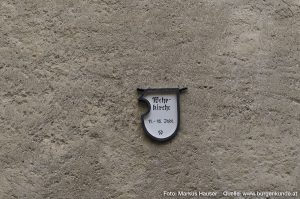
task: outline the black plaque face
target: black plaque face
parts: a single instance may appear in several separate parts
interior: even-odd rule
[[[146,134],[151,138],[157,141],[166,141],[174,137],[179,129],[180,119],[180,105],[179,100],[180,92],[186,88],[182,89],[176,88],[158,88],[156,89],[137,89],[142,92],[142,94],[139,99],[141,101],[146,103],[148,107],[148,111],[141,116],[143,128]]]

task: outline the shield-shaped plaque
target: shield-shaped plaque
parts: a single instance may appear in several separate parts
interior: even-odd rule
[[[140,101],[145,102],[148,106],[148,111],[141,116],[143,128],[146,134],[151,138],[158,141],[165,141],[170,139],[174,137],[179,129],[180,117],[180,105],[179,100],[180,96],[180,92],[187,88],[150,88],[148,89],[138,89],[142,94],[139,99]]]

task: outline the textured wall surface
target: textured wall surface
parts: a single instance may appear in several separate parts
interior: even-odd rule
[[[0,199],[25,198],[85,198],[98,199],[163,198],[163,191],[217,191],[221,194],[223,190],[300,191],[299,129],[300,123],[300,0],[294,0],[81,0],[23,0],[0,0]],[[188,91],[181,96],[181,128],[176,138],[165,144],[154,143],[145,136],[141,126],[140,115],[147,110],[138,100],[137,87],[177,87],[188,86]]]

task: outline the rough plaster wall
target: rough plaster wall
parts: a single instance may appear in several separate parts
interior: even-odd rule
[[[300,106],[300,32],[300,0],[294,0],[141,0],[101,0],[97,1],[61,0],[46,1],[38,0],[0,0],[0,199],[17,198],[108,198],[162,198],[162,191],[192,191],[257,190],[272,191],[299,190],[300,181],[299,150]],[[173,87],[178,85],[187,86],[189,91],[181,96],[181,129],[175,139],[165,144],[152,143],[144,134],[141,127],[140,115],[147,110],[137,100],[136,87]]]

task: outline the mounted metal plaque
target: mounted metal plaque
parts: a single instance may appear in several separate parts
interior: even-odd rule
[[[180,92],[188,88],[150,88],[148,89],[138,89],[138,91],[142,93],[139,100],[146,103],[148,107],[148,111],[141,116],[143,128],[146,134],[151,138],[158,141],[165,141],[170,139],[174,137],[179,129],[180,119],[180,105],[179,100],[180,96]]]

